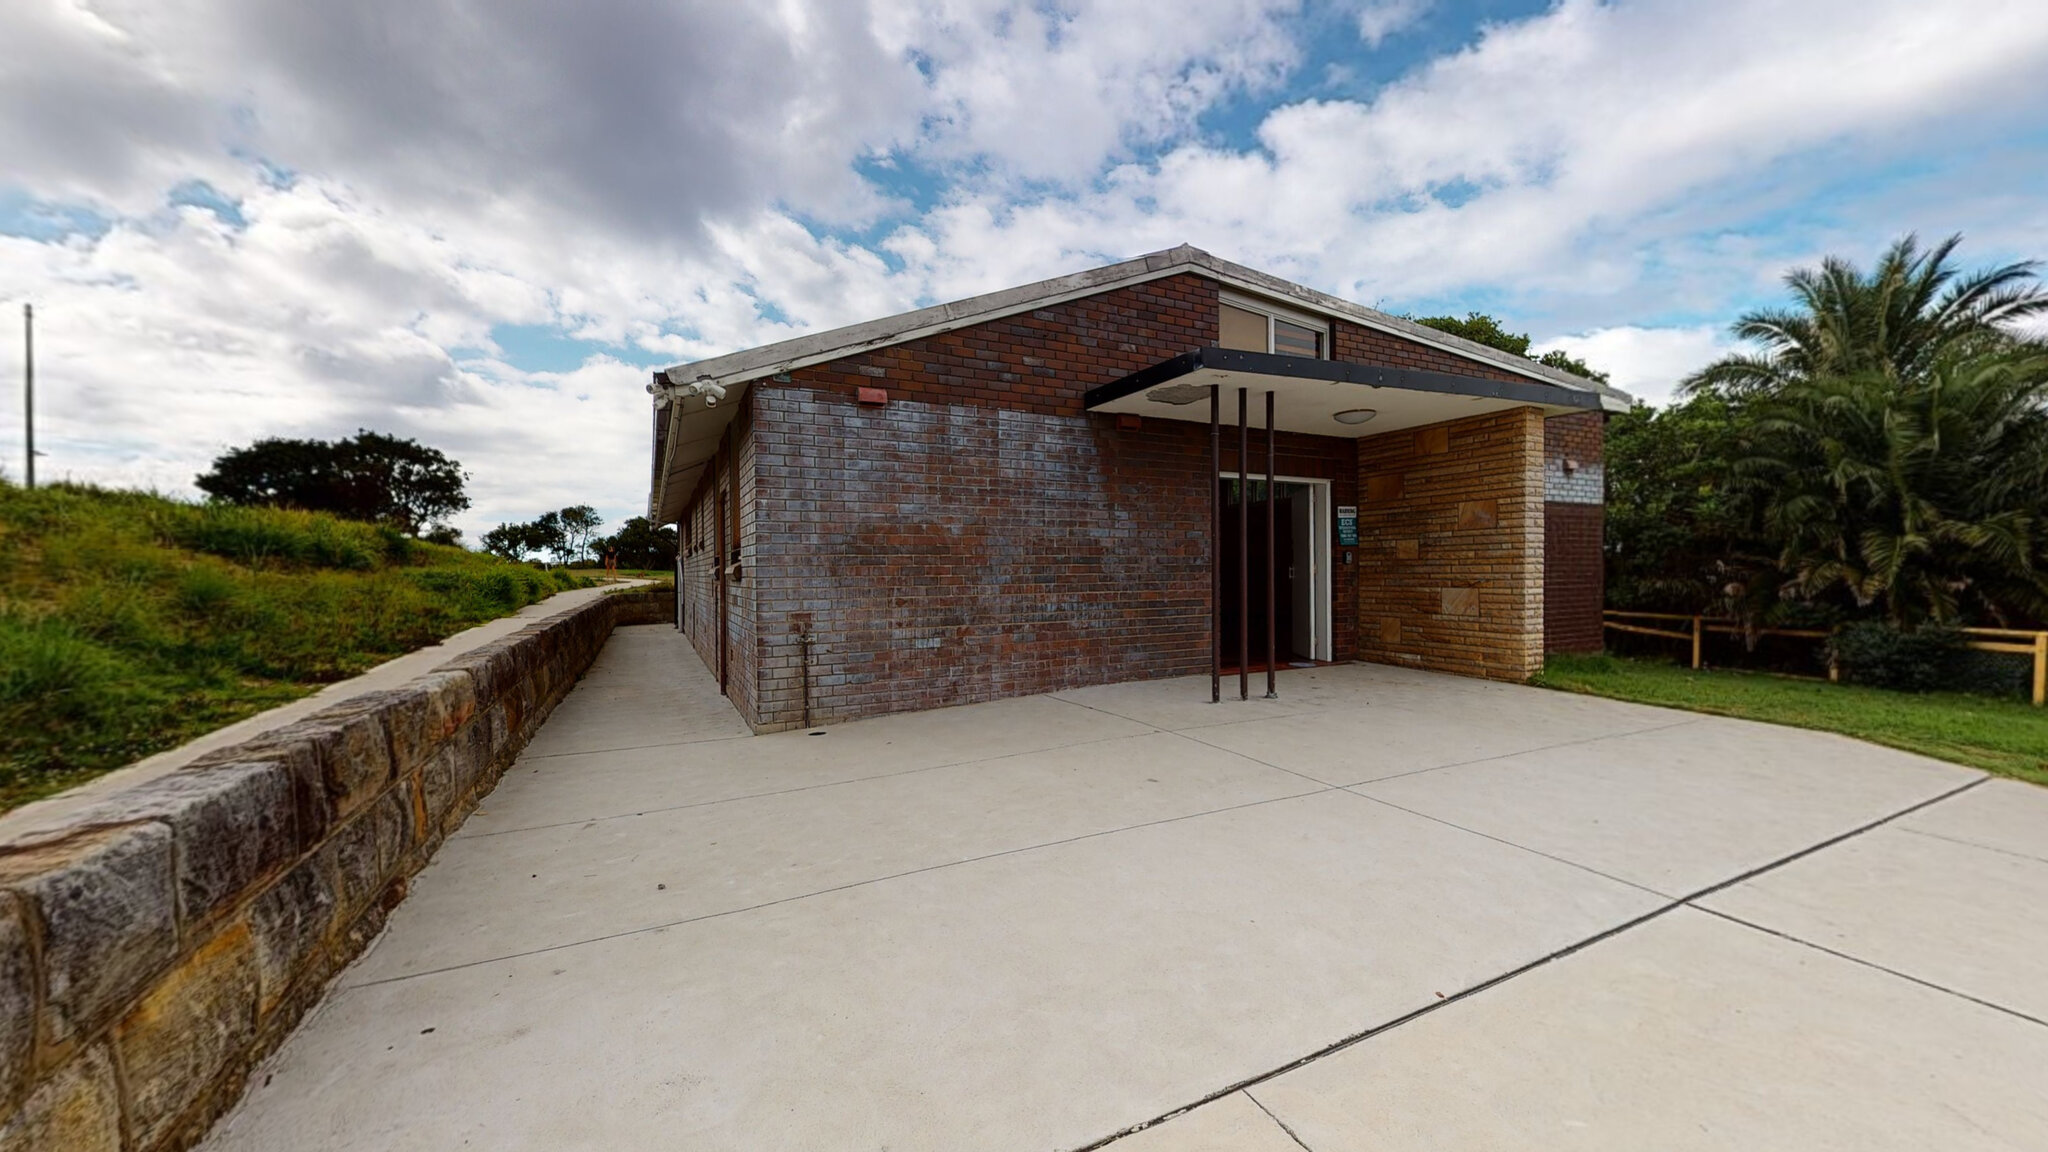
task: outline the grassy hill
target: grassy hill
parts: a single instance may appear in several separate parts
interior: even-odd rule
[[[31,491],[0,480],[0,811],[167,748],[583,582],[563,571],[545,572],[452,547],[421,543],[388,528],[312,513],[190,504],[147,493],[62,486]]]

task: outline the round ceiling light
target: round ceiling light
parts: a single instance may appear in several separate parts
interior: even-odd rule
[[[1336,412],[1333,417],[1336,421],[1348,425],[1360,425],[1372,420],[1377,414],[1376,410],[1367,408],[1360,408]]]

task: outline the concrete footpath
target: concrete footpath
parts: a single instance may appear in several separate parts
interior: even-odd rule
[[[1283,673],[1280,700],[1206,704],[1207,679],[1118,685],[754,738],[673,630],[622,627],[500,785],[418,880],[382,937],[262,1070],[208,1150],[572,1149],[1043,1150],[1322,1152],[1357,1149],[2036,1149],[2048,1146],[2048,791],[1837,737],[1366,664]]]

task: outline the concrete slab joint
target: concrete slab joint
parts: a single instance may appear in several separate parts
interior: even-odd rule
[[[0,821],[0,1149],[127,1149],[152,1152],[189,1148],[239,1095],[248,1070],[285,1037],[336,972],[367,944],[409,879],[488,791],[619,624],[667,620],[671,601],[665,590],[599,596],[461,656],[393,691],[367,693],[64,810],[58,819]]]

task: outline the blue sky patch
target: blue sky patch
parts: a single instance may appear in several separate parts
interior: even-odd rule
[[[21,237],[41,242],[58,242],[77,235],[97,240],[112,228],[113,219],[88,205],[60,203],[38,199],[16,188],[0,187],[0,234]]]
[[[497,324],[490,329],[491,340],[498,346],[497,358],[522,371],[540,373],[567,373],[582,368],[592,357],[605,356],[622,363],[650,368],[671,366],[675,358],[633,345],[577,338],[567,334],[569,328],[548,324]],[[452,349],[457,359],[475,359],[488,355],[486,350],[478,348]]]
[[[239,203],[224,196],[209,183],[202,180],[191,180],[178,185],[171,190],[167,199],[171,206],[192,206],[205,209],[230,226],[238,230],[247,228],[247,223]]]

